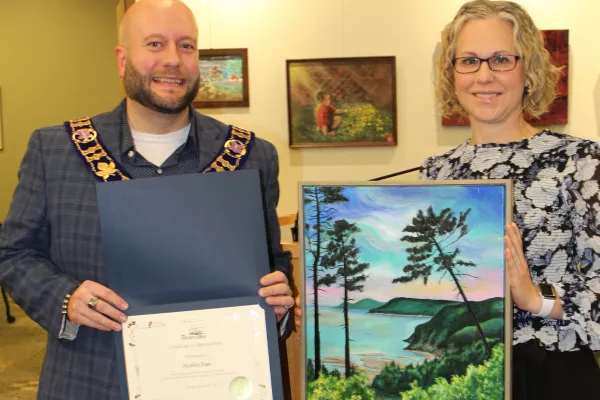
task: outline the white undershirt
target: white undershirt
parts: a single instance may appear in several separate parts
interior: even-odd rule
[[[191,123],[185,127],[175,132],[163,134],[150,134],[132,130],[132,135],[136,151],[142,155],[147,160],[157,166],[161,166],[166,161],[168,157],[172,155],[187,139],[191,125]]]

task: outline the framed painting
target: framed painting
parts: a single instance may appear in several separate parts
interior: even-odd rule
[[[246,107],[249,107],[249,95],[248,60],[247,49],[203,49],[199,50],[199,62],[200,76],[199,89],[193,103],[194,108]]]
[[[395,57],[362,57],[360,58],[346,58],[287,60],[287,81],[289,142],[290,148],[349,146],[395,146],[397,142],[396,128]]]
[[[303,348],[304,400],[320,400],[341,398],[372,399],[511,399],[510,375],[512,332],[512,308],[504,258],[505,222],[512,220],[512,186],[509,180],[484,181],[424,181],[387,184],[358,183],[300,183],[301,256],[302,276],[300,287],[305,318]]]
[[[525,118],[529,123],[535,126],[562,125],[568,124],[568,56],[569,30],[542,30],[541,32],[544,38],[545,47],[548,51],[553,65],[561,68],[561,74],[557,90],[557,96],[551,105],[549,111],[543,114],[538,118],[533,118],[526,115]],[[442,126],[470,126],[468,118],[455,114],[448,118],[442,118]]]

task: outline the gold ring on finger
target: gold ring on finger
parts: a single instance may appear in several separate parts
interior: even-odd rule
[[[96,311],[97,304],[99,300],[99,298],[95,296],[92,296],[87,303],[88,308],[89,308],[92,310]]]

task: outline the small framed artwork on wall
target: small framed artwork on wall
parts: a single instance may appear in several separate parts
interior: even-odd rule
[[[203,49],[199,50],[199,62],[200,76],[199,89],[192,105],[196,108],[245,107],[249,106],[248,56],[248,51],[244,48],[236,49]]]

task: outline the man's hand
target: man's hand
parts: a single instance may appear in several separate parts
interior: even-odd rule
[[[83,325],[104,331],[121,331],[121,324],[127,320],[127,316],[120,311],[128,308],[127,303],[113,291],[106,287],[90,280],[83,282],[74,292],[69,300],[67,310],[67,316],[70,322],[80,325]],[[97,302],[94,309],[88,305],[93,298],[97,298]]]
[[[260,284],[264,287],[259,290],[259,295],[265,298],[266,303],[272,305],[274,308],[278,322],[284,317],[288,310],[294,306],[295,302],[292,296],[292,291],[289,285],[289,281],[284,273],[280,271],[276,271],[264,276],[260,280]]]

